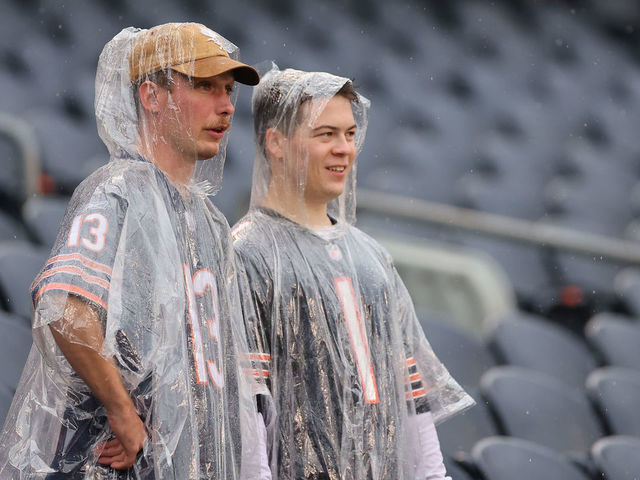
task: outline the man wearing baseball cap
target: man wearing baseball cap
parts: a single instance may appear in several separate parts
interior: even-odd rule
[[[74,192],[50,257],[32,285],[34,344],[0,438],[0,478],[93,479],[220,479],[271,478],[267,464],[262,420],[256,409],[256,394],[268,395],[265,386],[252,378],[251,349],[243,322],[228,223],[209,199],[220,187],[226,144],[235,102],[235,81],[255,86],[260,79],[253,68],[237,60],[237,47],[202,24],[170,23],[147,30],[125,28],[104,47],[97,69],[95,106],[99,133],[109,150],[111,160],[84,180]]]

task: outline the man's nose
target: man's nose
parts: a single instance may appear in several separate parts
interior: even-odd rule
[[[336,142],[334,145],[334,152],[340,154],[349,154],[353,152],[355,147],[354,148],[354,143],[351,139],[346,137],[346,135],[336,135]]]
[[[217,103],[217,107],[216,111],[217,115],[230,116],[235,112],[235,108],[229,96],[225,94],[220,97]]]

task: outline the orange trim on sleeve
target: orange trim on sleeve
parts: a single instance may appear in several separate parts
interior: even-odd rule
[[[57,290],[71,292],[81,296],[101,306],[106,310],[108,310],[107,304],[99,297],[77,286],[63,283],[53,283],[45,286],[38,290],[35,296],[34,304],[36,304],[41,294],[47,291],[52,290]]]

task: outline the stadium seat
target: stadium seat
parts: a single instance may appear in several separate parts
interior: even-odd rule
[[[486,400],[482,398],[476,388],[465,387],[465,389],[476,401],[476,405],[469,409],[438,425],[437,430],[442,452],[453,459],[465,463],[470,461],[470,453],[473,445],[483,438],[494,435],[499,433],[487,404]]]
[[[466,247],[483,252],[493,257],[504,269],[513,286],[519,301],[523,305],[542,310],[549,307],[552,302],[550,291],[552,283],[551,277],[546,266],[546,260],[547,252],[541,247],[534,245],[527,245],[505,239],[479,235],[474,232],[456,232],[451,237],[453,241],[458,242]]]
[[[593,316],[585,326],[585,336],[594,349],[599,355],[605,365],[624,367],[630,368],[640,371],[640,324],[633,318],[612,313],[602,312]]]
[[[26,318],[30,318],[31,312],[31,301],[29,288],[38,273],[43,266],[49,254],[49,248],[37,247],[25,242],[1,242],[0,247],[0,290],[2,297],[1,301],[9,311]]]
[[[504,363],[533,369],[555,377],[567,385],[576,388],[583,389],[587,375],[597,366],[596,360],[581,338],[570,331],[542,317],[520,312],[516,312],[502,319],[489,335],[488,342],[496,356]]]
[[[38,243],[43,246],[49,248],[53,246],[65,212],[69,199],[68,197],[58,196],[36,196],[28,199],[23,206],[22,213],[23,220],[30,232]]]
[[[23,152],[19,143],[21,140],[15,137],[15,134],[4,129],[0,129],[0,162],[3,166],[0,170],[0,199],[2,199],[3,209],[8,211],[13,210],[22,203],[27,195],[25,180]],[[20,120],[12,115],[6,115],[5,119],[11,122],[15,117],[16,126]],[[0,72],[0,89],[7,90],[3,88],[2,79],[2,72]],[[11,96],[10,89],[8,95]]]
[[[560,454],[541,444],[516,438],[495,436],[483,439],[474,446],[472,454],[475,463],[485,479],[498,480],[590,480],[590,477]]]
[[[494,413],[503,433],[539,443],[562,453],[573,456],[579,460],[583,460],[595,440],[603,436],[604,430],[585,394],[546,374],[520,367],[503,366],[490,369],[481,380],[481,394],[487,399],[489,406]]]
[[[490,352],[482,341],[470,332],[446,320],[433,318],[426,315],[421,315],[420,322],[426,336],[438,358],[444,363],[449,371],[460,384],[471,387],[477,387],[483,373],[496,364]]]
[[[0,210],[0,242],[13,240],[22,241],[27,241],[27,236],[25,230],[22,224],[9,215]]]
[[[614,282],[614,290],[626,307],[635,318],[640,318],[640,268],[636,267],[628,267],[621,270],[616,276]]]
[[[599,439],[593,446],[591,450],[591,454],[598,469],[606,480],[635,480],[640,479],[640,441],[637,437],[621,436],[610,436]]]
[[[70,194],[81,181],[98,166],[106,163],[107,149],[98,136],[96,126],[85,122],[75,122],[72,118],[61,112],[50,108],[33,108],[22,116],[34,129],[40,141],[40,148],[43,173],[48,173],[53,179],[58,187],[58,193]]]
[[[637,410],[640,403],[640,371],[628,369],[621,367],[605,367],[593,371],[589,376],[586,383],[589,396],[598,408],[608,427],[610,433],[617,435],[632,435],[640,438],[640,417]]]
[[[4,385],[10,389],[12,393],[15,392],[20,377],[32,344],[32,337],[30,327],[26,325],[24,321],[16,315],[0,311],[0,385]],[[2,401],[2,390],[0,387],[0,405]]]
[[[469,472],[463,467],[454,460],[444,456],[444,463],[448,477],[457,480],[474,480],[477,478]]]

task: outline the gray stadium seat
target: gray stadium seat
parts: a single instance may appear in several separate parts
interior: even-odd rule
[[[620,435],[632,435],[640,438],[640,417],[637,412],[640,404],[640,371],[633,370],[620,367],[605,367],[592,371],[587,380],[587,389],[590,397],[599,410],[607,425],[611,434]]]
[[[0,129],[0,163],[2,167],[0,170],[0,196],[3,200],[3,208],[13,208],[23,202],[27,194],[25,184],[24,161],[18,139],[14,138],[13,134]],[[2,72],[0,72],[0,89],[6,92],[3,87],[2,82]],[[7,95],[11,96],[10,90]]]
[[[489,335],[488,342],[498,358],[507,364],[524,367],[539,371],[554,377],[571,387],[583,389],[588,374],[597,367],[597,361],[581,338],[570,331],[544,318],[521,312],[517,312],[502,319]]]
[[[475,480],[475,477],[455,461],[445,456],[444,459],[444,464],[446,469],[447,475],[453,479],[458,480]]]
[[[435,319],[424,315],[419,320],[428,340],[437,356],[444,364],[456,380],[462,385],[472,387],[477,387],[484,372],[496,364],[492,355],[483,342],[470,332],[445,320]]]
[[[539,443],[562,453],[583,459],[593,443],[604,434],[604,430],[585,394],[564,384],[555,378],[543,373],[520,367],[502,367],[491,368],[483,377],[480,385],[481,393],[487,400],[504,434],[521,438]]]
[[[82,122],[74,122],[70,117],[51,108],[38,108],[29,110],[23,117],[34,129],[40,141],[40,148],[43,173],[48,173],[65,194],[70,194],[81,181],[98,166],[107,162],[107,149],[98,136],[95,124],[90,124]]]
[[[623,436],[610,436],[599,439],[593,446],[591,452],[592,456],[597,467],[606,480],[636,480],[640,479],[640,439],[635,437]]]
[[[541,444],[516,438],[501,437],[495,436],[486,438],[477,443],[472,452],[473,458],[475,463],[486,479],[495,480],[590,480],[589,476],[561,455]]]
[[[588,341],[598,353],[604,364],[614,366],[631,368],[640,371],[640,324],[632,318],[607,312],[602,312],[593,316],[585,326],[585,335]]]
[[[22,211],[23,220],[29,230],[39,244],[50,249],[53,246],[65,212],[69,199],[68,197],[56,196],[36,196],[28,199],[23,206]]]
[[[614,291],[634,317],[640,318],[640,269],[636,267],[627,267],[620,271],[616,276],[614,282]]]
[[[499,434],[486,401],[481,397],[476,388],[471,388],[467,386],[465,389],[476,401],[476,405],[462,413],[438,425],[437,430],[442,452],[453,459],[465,463],[470,462],[470,453],[473,446],[481,439],[490,436]]]
[[[9,388],[13,394],[16,388],[32,344],[32,337],[30,327],[26,325],[24,321],[16,315],[0,311],[0,384]],[[1,405],[2,390],[0,387],[0,411],[2,407]]]
[[[8,310],[25,318],[30,318],[31,312],[31,301],[29,287],[44,264],[48,256],[50,249],[37,247],[25,242],[1,242],[0,247],[0,290],[2,297],[1,301],[5,304]]]
[[[14,218],[0,210],[0,241],[11,241],[15,240],[20,241],[27,241],[27,236],[24,227]]]

